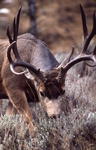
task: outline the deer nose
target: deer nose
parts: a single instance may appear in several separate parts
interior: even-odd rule
[[[40,91],[41,96],[44,97],[45,95],[46,94],[42,91]]]
[[[52,100],[49,100],[45,102],[45,105],[46,111],[49,117],[53,117],[52,118],[59,115],[61,111],[60,106],[60,102],[59,102],[56,100],[50,101]]]

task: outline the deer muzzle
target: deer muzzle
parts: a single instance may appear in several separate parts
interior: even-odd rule
[[[57,100],[49,100],[47,97],[44,101],[44,105],[47,113],[49,117],[51,117],[58,116],[60,113],[61,112],[61,108],[60,101],[56,99]]]

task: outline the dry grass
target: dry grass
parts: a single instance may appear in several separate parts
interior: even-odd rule
[[[86,76],[80,79],[78,75],[75,70],[76,69],[71,69],[68,73],[66,79],[66,86],[65,84],[66,95],[61,98],[60,99],[62,106],[62,112],[59,117],[55,118],[48,118],[48,117],[41,104],[35,104],[31,106],[34,118],[34,122],[37,127],[38,131],[33,138],[29,133],[27,124],[23,123],[22,116],[17,115],[12,117],[4,116],[2,115],[0,119],[0,150],[58,150],[96,150],[96,93],[96,82],[95,78]],[[37,17],[39,33],[40,33],[40,38],[45,40],[50,46],[53,50],[58,51],[64,51],[71,48],[75,41],[71,41],[73,36],[77,41],[81,41],[80,36],[81,38],[81,30],[80,21],[78,17],[79,13],[77,6],[77,0],[71,3],[71,4],[65,1],[61,0],[59,2],[54,0],[52,3],[48,0],[46,3],[42,0],[41,6],[38,0],[38,15]],[[86,10],[90,10],[87,4],[87,1],[81,0],[85,4]],[[4,113],[5,107],[0,110]],[[4,105],[5,106],[6,102],[5,100]],[[93,7],[90,8],[93,9]]]
[[[34,117],[34,122],[38,129],[35,135],[36,136],[31,136],[29,133],[27,125],[22,121],[22,117],[19,116],[19,115],[11,117],[6,116],[6,115],[1,117],[0,122],[0,148],[6,150],[10,149],[11,150],[43,150],[75,150],[95,150],[96,148],[96,109],[95,82],[96,82],[94,78],[94,82],[92,78],[93,77],[87,77],[79,78],[75,73],[75,69],[71,69],[68,73],[67,75],[66,82],[66,96],[63,96],[60,100],[62,104],[62,112],[59,117],[55,118],[48,118],[48,117],[41,104],[35,104],[31,106],[33,115]],[[94,84],[94,89],[93,87]]]

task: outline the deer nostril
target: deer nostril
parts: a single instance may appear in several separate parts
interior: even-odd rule
[[[41,96],[44,97],[45,96],[44,92],[40,91]]]

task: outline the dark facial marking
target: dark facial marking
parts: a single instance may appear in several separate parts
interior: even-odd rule
[[[45,91],[39,93],[44,97],[48,97],[50,99],[56,99],[61,95],[63,95],[65,91],[63,90],[57,80],[56,79],[51,81],[49,80],[50,81],[47,80],[45,84]]]

